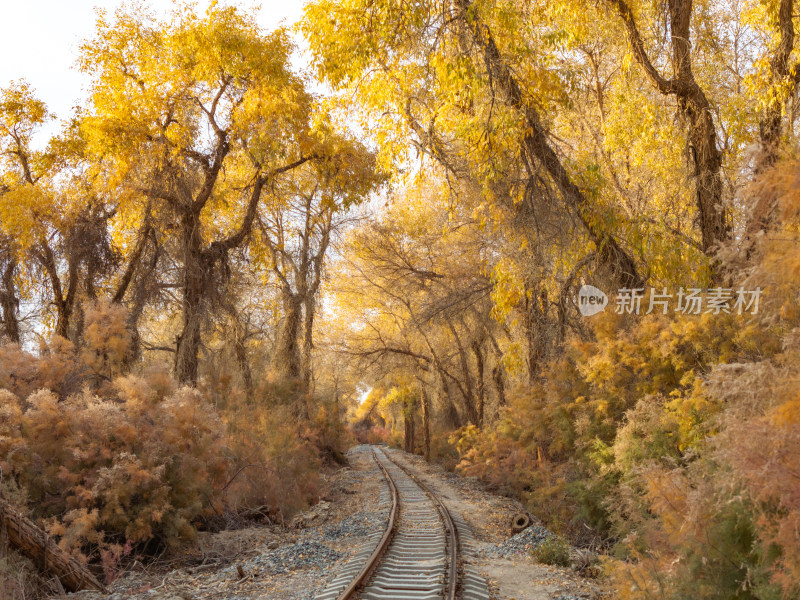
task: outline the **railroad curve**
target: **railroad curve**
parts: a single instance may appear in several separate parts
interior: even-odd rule
[[[389,506],[387,521],[383,532],[374,532],[345,565],[336,577],[316,596],[316,600],[490,600],[486,580],[462,561],[459,537],[466,539],[468,544],[473,537],[466,523],[460,515],[453,517],[447,507],[434,492],[380,449],[372,446],[372,457],[382,472],[386,486],[381,495],[381,502]]]

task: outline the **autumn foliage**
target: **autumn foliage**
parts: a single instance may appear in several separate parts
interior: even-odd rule
[[[3,492],[75,554],[102,565],[109,579],[124,558],[191,538],[196,530],[242,525],[252,513],[278,524],[320,496],[321,469],[342,462],[342,450],[353,441],[396,444],[516,497],[560,535],[605,552],[603,571],[613,599],[790,599],[800,597],[800,417],[800,307],[800,200],[797,1],[493,0],[310,0],[294,32],[307,38],[306,69],[294,70],[294,40],[287,28],[261,29],[257,10],[212,2],[202,14],[192,2],[177,2],[168,16],[138,2],[98,13],[94,34],[81,45],[77,65],[87,80],[85,100],[47,143],[39,143],[55,118],[27,82],[0,82],[0,458]],[[761,290],[759,312],[614,311],[614,290],[666,291],[738,290]],[[586,284],[609,293],[603,314],[583,315],[578,297]],[[546,559],[565,564],[565,547],[559,540]]]
[[[87,336],[81,349],[57,337],[36,356],[11,345],[0,347],[0,465],[3,475],[3,494],[41,523],[62,547],[84,558],[103,558],[149,545],[172,544],[192,538],[198,528],[213,527],[225,522],[224,515],[257,506],[277,520],[287,518],[315,499],[318,459],[311,428],[306,439],[298,436],[289,415],[262,410],[222,414],[196,388],[180,387],[162,367],[148,367],[137,373],[122,374],[130,348],[125,311],[116,306],[99,304],[87,312]]]
[[[778,199],[781,218],[780,229],[760,240],[758,266],[741,275],[749,285],[765,287],[766,306],[759,318],[714,317],[681,318],[649,317],[630,324],[613,315],[597,318],[593,326],[594,341],[573,341],[561,358],[551,364],[541,386],[517,389],[494,427],[484,431],[466,427],[452,436],[461,456],[460,470],[528,501],[529,507],[555,527],[586,541],[586,524],[609,546],[605,569],[616,598],[707,598],[794,599],[800,590],[800,494],[800,480],[795,466],[800,458],[800,388],[796,375],[800,366],[797,326],[795,275],[800,259],[795,241],[798,223],[796,165],[767,176],[754,193],[772,193]]]

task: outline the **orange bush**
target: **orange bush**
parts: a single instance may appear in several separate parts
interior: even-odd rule
[[[145,380],[134,381],[129,376],[120,386],[127,390],[120,399],[101,398],[86,392],[61,401],[49,390],[41,390],[32,394],[24,401],[6,391],[2,394],[3,436],[0,440],[0,462],[4,470],[25,493],[34,516],[48,520],[48,530],[59,538],[63,547],[76,551],[114,540],[140,542],[155,538],[170,542],[193,535],[192,521],[208,511],[228,472],[229,465],[224,455],[226,442],[224,424],[198,393],[187,388],[178,389],[165,397],[155,393]]]
[[[83,364],[90,369],[98,381],[109,381],[124,372],[130,357],[132,346],[132,336],[127,323],[128,315],[126,309],[121,305],[106,301],[96,301],[85,310],[85,325],[83,335],[83,346],[80,353],[80,358]]]
[[[155,539],[169,544],[193,536],[198,525],[240,508],[267,506],[275,519],[285,519],[319,499],[319,445],[335,442],[336,432],[304,424],[292,417],[289,406],[241,406],[220,415],[199,390],[178,386],[164,369],[151,367],[138,374],[123,375],[128,345],[124,312],[100,304],[87,315],[88,341],[78,350],[63,338],[52,341],[37,358],[15,346],[0,347],[0,466],[3,470],[3,494],[43,524],[67,551],[90,558],[102,557],[104,566],[118,562],[122,548]]]
[[[298,511],[306,508],[318,500],[320,488],[319,470],[320,466],[313,433],[290,415],[289,407],[252,407],[248,410],[232,416],[229,426],[233,461],[230,468],[234,475],[224,493],[225,503],[231,506],[265,506],[269,508],[273,519],[282,522]]]

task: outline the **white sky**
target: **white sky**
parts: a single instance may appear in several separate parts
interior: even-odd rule
[[[25,79],[35,90],[36,94],[59,119],[69,118],[72,110],[82,99],[87,80],[75,67],[81,42],[93,34],[96,18],[94,7],[105,8],[110,14],[122,4],[122,0],[0,0],[0,21],[3,25],[0,41],[0,87],[5,87],[13,80]],[[290,26],[301,17],[304,0],[265,0],[261,2],[241,0],[237,2],[220,2],[220,4],[234,4],[246,8],[260,5],[259,22],[264,29],[272,30],[282,23]],[[172,0],[149,0],[144,3],[160,13],[168,14],[173,5]],[[204,11],[209,2],[201,0],[198,4],[198,11]]]

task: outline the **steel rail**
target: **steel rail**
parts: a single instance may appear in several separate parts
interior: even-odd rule
[[[382,537],[375,549],[369,557],[365,564],[350,584],[341,593],[336,600],[349,600],[355,597],[355,595],[367,581],[373,570],[377,565],[388,546],[394,533],[399,505],[399,494],[395,483],[384,466],[379,460],[375,451],[375,447],[371,447],[373,458],[383,473],[385,479],[390,488],[392,503],[387,526]]]
[[[452,518],[448,509],[436,494],[416,476],[381,450],[381,452],[386,458],[410,477],[436,504],[444,523],[448,533],[449,559],[449,565],[448,582],[446,600],[455,600],[457,591],[459,544],[458,533]]]

